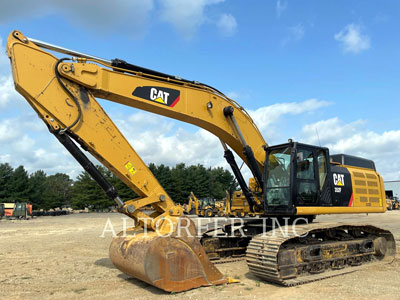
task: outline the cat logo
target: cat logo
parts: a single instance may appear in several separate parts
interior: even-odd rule
[[[344,186],[344,174],[339,174],[333,173],[333,177],[334,185],[339,186]]]
[[[160,90],[155,89],[157,88],[151,88],[150,91],[150,99],[157,102],[164,104],[168,103],[168,98],[170,94],[167,92]]]
[[[138,87],[133,91],[132,95],[137,97],[155,102],[166,106],[173,107],[177,104],[180,99],[180,91],[178,90],[168,88],[152,86],[141,86],[143,87]]]

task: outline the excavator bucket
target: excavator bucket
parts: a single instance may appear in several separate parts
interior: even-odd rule
[[[126,234],[120,233],[118,236],[114,237],[110,247],[110,257],[114,265],[123,272],[149,284],[169,292],[180,292],[203,286],[218,285],[227,283],[228,279],[224,277],[220,271],[210,262],[196,235],[196,229],[193,221],[186,217],[181,217],[179,220],[182,230],[175,230],[168,236],[161,236],[156,231],[146,232],[133,229],[127,230]]]

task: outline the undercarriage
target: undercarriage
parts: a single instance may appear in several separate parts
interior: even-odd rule
[[[394,258],[396,249],[393,236],[390,232],[371,225],[357,224],[306,224],[302,224],[294,219],[287,220],[284,226],[275,226],[280,222],[273,219],[254,218],[241,221],[228,222],[219,227],[204,232],[201,242],[209,258],[215,263],[222,263],[246,259],[250,272],[263,280],[287,286],[292,286],[339,275],[355,271],[373,264],[390,263]]]

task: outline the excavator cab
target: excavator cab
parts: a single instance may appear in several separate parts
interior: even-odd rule
[[[266,156],[264,172],[264,205],[267,214],[291,215],[295,215],[297,210],[296,206],[320,206],[321,195],[330,192],[331,186],[328,179],[328,174],[330,171],[328,167],[329,149],[295,142],[289,142],[289,143],[273,146],[266,148]]]

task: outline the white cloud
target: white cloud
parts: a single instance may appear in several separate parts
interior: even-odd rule
[[[226,96],[235,101],[244,102],[250,100],[254,98],[252,94],[253,94],[253,92],[249,90],[245,90],[233,90],[226,93],[225,94]]]
[[[305,142],[318,145],[318,138],[315,130],[317,127],[321,145],[329,148],[331,154],[342,153],[358,156],[369,159],[371,159],[375,162],[377,170],[383,176],[384,180],[396,180],[400,179],[400,160],[397,155],[400,151],[400,130],[385,131],[381,133],[375,132],[366,128],[367,122],[362,120],[345,123],[337,117],[307,125],[302,128],[302,135]]]
[[[334,35],[334,39],[341,43],[344,52],[358,53],[362,51],[366,50],[370,48],[370,39],[368,35],[362,33],[362,30],[360,26],[355,24],[349,24],[342,30],[338,33]]]
[[[100,30],[108,33],[117,31],[126,33],[132,37],[140,37],[146,32],[149,19],[154,6],[154,0],[122,0],[109,2],[109,0],[83,1],[76,1],[76,6],[71,4],[71,0],[64,0],[62,1],[49,1],[55,6],[59,6],[64,13],[66,18],[74,20],[93,29],[97,32]],[[79,9],[75,8],[79,5]]]
[[[3,40],[0,36],[0,75],[2,74],[1,71],[4,66],[9,64],[9,60],[6,54],[6,51],[4,46],[3,45]]]
[[[222,14],[220,17],[220,18],[217,23],[217,26],[220,31],[222,35],[227,36],[232,36],[235,32],[237,27],[237,23],[235,18],[233,15],[229,14]]]
[[[276,3],[276,14],[277,18],[280,18],[282,14],[287,8],[287,2],[285,1],[278,0]]]
[[[282,46],[284,46],[289,43],[292,42],[297,42],[303,39],[303,38],[305,34],[305,28],[303,24],[301,23],[298,24],[287,28],[287,36],[283,39],[282,44]]]
[[[0,24],[20,18],[39,18],[49,16],[56,14],[61,14],[65,16],[66,20],[77,26],[88,29],[97,34],[110,34],[116,32],[123,33],[130,37],[138,38],[143,36],[148,30],[153,23],[161,21],[169,23],[180,33],[183,38],[188,39],[192,38],[200,26],[206,22],[216,25],[223,34],[229,36],[233,34],[237,26],[235,18],[229,14],[223,14],[219,19],[214,19],[207,15],[207,7],[224,2],[224,0],[122,0],[111,2],[108,0],[86,1],[70,0],[57,0],[59,1],[45,0],[30,1],[28,0],[14,0],[4,2],[0,11]]]
[[[223,154],[223,150],[217,138],[205,130],[190,126],[181,127],[179,123],[170,119],[145,112],[138,112],[123,120],[120,119],[116,120],[116,124],[127,139],[143,159],[147,163],[152,162],[159,164],[164,164],[172,166],[178,163],[183,162],[187,164],[203,164],[207,166],[220,165],[224,165],[224,161],[221,158]],[[218,148],[221,148],[221,155],[216,154]]]
[[[0,108],[4,108],[8,105],[12,98],[16,96],[16,90],[15,92],[13,81],[11,76],[0,76]]]
[[[331,103],[326,101],[322,101],[315,99],[310,99],[300,102],[296,102],[278,103],[271,105],[262,107],[255,110],[248,110],[250,115],[258,126],[260,130],[264,135],[266,137],[270,136],[274,131],[272,128],[275,123],[284,115],[298,115],[306,113],[310,113],[324,107],[331,105]]]
[[[0,121],[0,162],[5,162],[9,163],[14,167],[22,165],[30,172],[42,169],[49,173],[63,172],[75,176],[80,172],[76,172],[79,167],[69,155],[62,153],[62,146],[49,133],[44,131],[46,126],[35,116],[27,114],[22,115],[11,119],[4,119]],[[42,148],[45,144],[47,148]]]
[[[18,138],[13,140],[12,145],[12,146],[14,150],[14,155],[17,154],[29,154],[31,153],[31,149],[35,146],[35,141],[31,138],[25,133],[26,134],[20,135],[19,134]]]
[[[60,13],[64,14],[67,20],[92,29],[97,33],[109,33],[117,30],[125,33],[132,37],[136,37],[140,36],[146,31],[149,17],[154,5],[153,0],[122,0],[110,2],[109,0],[83,1],[73,0],[57,0],[59,1],[45,0],[30,1],[28,0],[14,0],[12,1],[3,1],[0,13],[0,23],[9,21],[21,17],[28,17],[33,18],[47,16],[56,13]]]
[[[19,131],[15,125],[15,123],[16,120],[5,119],[7,120],[2,120],[0,123],[0,142],[3,143],[7,142],[16,138],[19,132]]]
[[[207,6],[216,4],[226,1],[224,0],[193,0],[189,1],[185,0],[160,0],[161,6],[161,13],[162,19],[166,22],[171,23],[174,27],[183,37],[187,39],[191,39],[194,35],[197,30],[206,20],[205,16],[204,11]]]
[[[302,130],[302,134],[307,137],[308,142],[312,144],[317,144],[321,143],[323,145],[329,144],[331,141],[335,140],[339,137],[343,139],[344,138],[348,138],[356,134],[362,127],[366,122],[362,120],[358,120],[347,124],[343,124],[343,122],[337,117],[333,118],[319,121],[315,123],[303,126]]]

